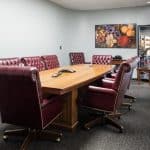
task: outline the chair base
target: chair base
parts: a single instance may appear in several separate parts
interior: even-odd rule
[[[123,108],[124,107],[127,107],[130,112],[132,105],[131,103],[122,103]]]
[[[25,140],[24,141],[21,146],[20,150],[27,150],[27,148],[31,142],[31,141],[35,139],[46,140],[50,140],[58,142],[60,141],[62,135],[63,134],[52,131],[44,130],[28,129],[17,129],[15,130],[6,130],[4,133],[3,138],[5,141],[8,137],[9,136],[26,136]]]
[[[117,118],[115,117],[120,118],[120,115],[122,114],[119,113],[115,116],[111,114],[110,113],[110,117],[109,115],[105,116],[104,114],[104,116],[100,116],[95,118],[91,120],[85,124],[84,123],[84,128],[88,130],[90,130],[90,128],[96,126],[94,125],[100,124],[105,125],[103,124],[108,124],[120,130],[118,131],[121,133],[123,133],[124,128],[123,127],[123,126],[119,124],[113,119],[111,118]]]
[[[136,101],[136,97],[129,95],[124,95],[124,97],[130,99],[130,103],[132,103]]]

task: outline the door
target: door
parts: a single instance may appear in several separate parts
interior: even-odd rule
[[[150,25],[139,25],[138,28],[138,37],[139,35],[138,40],[139,38],[138,43],[138,54],[140,58],[140,60],[139,67],[150,66]],[[148,80],[149,78],[148,74],[147,73],[143,73],[142,75],[141,73],[141,79],[145,79]]]

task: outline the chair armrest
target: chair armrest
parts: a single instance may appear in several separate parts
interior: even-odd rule
[[[115,80],[115,78],[109,78],[107,77],[103,79],[104,82],[108,82],[106,81],[113,83]]]
[[[111,73],[111,77],[114,78],[116,77],[118,71],[115,73]]]
[[[88,88],[88,92],[101,93],[107,94],[106,93],[111,95],[116,94],[116,91],[112,89],[108,88],[99,87],[93,86],[89,86]]]
[[[105,78],[103,79],[102,80],[102,85],[104,88],[108,88],[112,89],[113,87],[113,85],[115,81],[115,79],[111,78]]]

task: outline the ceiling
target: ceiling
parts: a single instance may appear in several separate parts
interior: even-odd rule
[[[92,10],[109,9],[116,8],[131,7],[144,6],[149,5],[150,7],[150,4],[145,3],[150,0],[48,0],[55,3],[65,8],[76,10]]]

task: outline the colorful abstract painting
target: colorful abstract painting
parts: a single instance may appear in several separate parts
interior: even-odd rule
[[[136,48],[136,24],[107,24],[103,25],[96,25],[95,28],[95,48]]]

